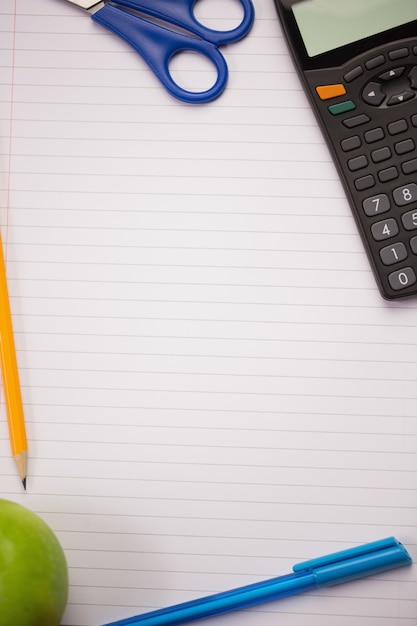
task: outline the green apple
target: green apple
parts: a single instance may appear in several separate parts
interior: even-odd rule
[[[0,626],[59,626],[67,602],[68,592],[68,571],[64,552],[57,538],[51,529],[40,517],[21,505],[0,498]]]

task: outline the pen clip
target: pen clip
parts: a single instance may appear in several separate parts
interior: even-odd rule
[[[411,557],[401,543],[392,536],[384,539],[307,561],[297,564],[293,568],[294,573],[313,573],[316,577],[316,586],[327,586],[355,579],[412,563]]]

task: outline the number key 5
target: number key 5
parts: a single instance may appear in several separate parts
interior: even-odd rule
[[[413,230],[417,229],[417,211],[411,211],[409,212],[404,214],[401,219],[405,229],[408,230]]]

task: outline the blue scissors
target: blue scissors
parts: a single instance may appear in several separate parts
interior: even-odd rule
[[[226,86],[228,75],[227,63],[217,46],[241,40],[250,30],[254,20],[254,8],[251,0],[239,0],[244,10],[243,20],[236,28],[226,31],[218,31],[207,28],[197,20],[194,14],[194,6],[197,0],[66,0],[90,12],[93,20],[115,33],[133,47],[144,59],[169,92],[179,100],[189,103],[201,103],[213,100],[221,94]],[[207,57],[214,65],[217,71],[217,77],[213,85],[208,90],[196,92],[186,90],[175,82],[169,70],[169,63],[173,56],[183,51],[194,51]],[[168,25],[172,25],[190,34],[183,34],[161,25],[154,20],[161,21]]]

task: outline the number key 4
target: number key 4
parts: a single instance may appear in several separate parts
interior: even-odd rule
[[[371,227],[373,237],[376,241],[380,241],[391,238],[397,235],[399,231],[398,225],[395,219],[390,218],[384,221],[374,223]]]

